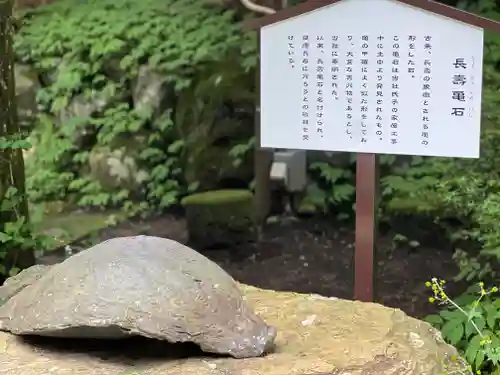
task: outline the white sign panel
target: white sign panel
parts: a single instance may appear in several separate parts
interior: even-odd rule
[[[351,152],[456,157],[479,157],[483,44],[483,29],[463,23],[392,0],[344,0],[338,3],[280,22],[261,28],[261,147]]]

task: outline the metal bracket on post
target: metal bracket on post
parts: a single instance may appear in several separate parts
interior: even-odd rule
[[[305,188],[307,181],[307,152],[303,150],[286,150],[282,151],[275,151],[273,160],[270,171],[270,180],[282,183],[288,192],[300,192]]]

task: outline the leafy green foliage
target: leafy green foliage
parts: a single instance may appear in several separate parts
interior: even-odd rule
[[[256,140],[255,137],[251,137],[248,141],[244,143],[238,144],[231,148],[228,154],[229,157],[232,158],[232,163],[235,168],[239,167],[243,162],[246,156],[254,149]]]
[[[26,150],[31,148],[31,144],[25,139],[23,139],[21,135],[15,135],[17,136],[12,136],[8,138],[4,137],[0,137],[0,150],[3,149],[22,149]]]
[[[27,162],[28,190],[32,201],[64,199],[84,207],[120,207],[136,213],[164,209],[178,202],[179,198],[197,187],[197,180],[185,175],[185,164],[194,163],[193,154],[210,145],[211,138],[205,136],[206,145],[201,144],[193,129],[202,127],[209,135],[217,119],[216,112],[226,100],[252,100],[252,94],[245,89],[256,61],[255,38],[240,33],[240,21],[235,14],[197,0],[95,1],[77,2],[70,0],[63,0],[24,13],[21,28],[14,42],[18,61],[35,67],[45,86],[36,94],[42,112],[30,138],[36,150]],[[114,151],[122,149],[123,139],[128,139],[141,152],[133,157],[142,172],[136,191],[126,184],[111,190],[99,182],[89,171],[89,164],[96,149]],[[160,75],[175,93],[171,102],[158,113],[147,105],[140,108],[132,102],[132,88],[141,66],[148,66]],[[69,110],[81,98],[90,103],[99,103],[95,108],[82,116]],[[244,138],[240,149],[234,147],[232,153],[236,164],[254,145]],[[86,141],[81,144],[82,133]]]
[[[475,373],[490,373],[497,374],[500,370],[500,339],[498,335],[500,316],[500,299],[491,297],[499,290],[495,286],[489,290],[484,289],[483,282],[471,287],[467,293],[453,300],[447,295],[444,289],[445,281],[434,279],[426,284],[432,288],[434,296],[429,299],[431,303],[438,302],[448,307],[438,314],[428,316],[425,320],[440,330],[445,340],[456,347],[468,362]]]
[[[18,255],[22,251],[44,250],[53,245],[53,239],[47,236],[38,234],[34,229],[34,225],[40,220],[43,210],[41,206],[36,207],[31,214],[31,218],[28,218],[23,209],[26,198],[13,184],[5,187],[0,198],[0,260],[0,275],[4,276],[15,275],[19,270],[16,259],[6,259],[14,253]],[[2,137],[0,140],[0,148],[3,150],[14,150],[18,149],[27,150],[31,148],[31,143],[20,134],[16,134],[8,137]],[[4,160],[4,166],[6,174],[12,174],[12,165],[8,160]],[[13,182],[12,178],[7,180]]]
[[[355,193],[355,189],[353,179],[354,175],[350,169],[335,167],[326,162],[314,162],[309,165],[309,170],[312,181],[307,187],[306,196],[302,205],[311,206],[323,213],[329,213],[336,207],[340,206],[344,203],[351,205]],[[349,217],[353,211],[342,212],[339,218]]]
[[[34,229],[34,225],[40,220],[43,213],[42,207],[38,207],[33,211],[30,219],[18,212],[18,208],[22,203],[23,198],[16,188],[11,186],[6,191],[0,203],[0,215],[7,214],[13,218],[3,223],[0,233],[0,257],[4,258],[8,255],[8,250],[14,248],[20,251],[44,250],[49,248],[54,245],[54,239],[48,236],[38,234]],[[16,274],[19,270],[15,263],[7,270],[5,262],[0,262],[0,275],[11,275]]]

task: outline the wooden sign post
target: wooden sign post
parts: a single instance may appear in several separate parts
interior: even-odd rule
[[[249,22],[248,29],[260,29],[260,124],[260,140],[262,148],[276,148],[352,152],[357,154],[356,198],[355,299],[371,302],[374,298],[374,251],[376,239],[378,198],[378,154],[478,158],[480,151],[480,134],[483,46],[484,29],[500,33],[500,23],[473,15],[430,0],[310,0],[301,4]]]

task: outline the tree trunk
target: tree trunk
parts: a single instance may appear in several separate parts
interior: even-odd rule
[[[13,0],[0,0],[0,140],[10,140],[20,136],[20,129],[18,120],[15,93],[13,38]],[[28,205],[26,200],[24,162],[21,148],[4,147],[0,147],[0,208],[5,199],[12,199],[5,197],[9,188],[14,188],[16,192],[16,199],[12,200],[13,208],[4,212],[0,211],[0,232],[4,231],[5,223],[16,222],[23,217],[26,225],[29,221]],[[22,246],[9,246],[9,242],[0,244],[0,255],[4,256],[3,265],[8,269],[15,267],[23,269],[35,264],[34,249],[21,249]]]

